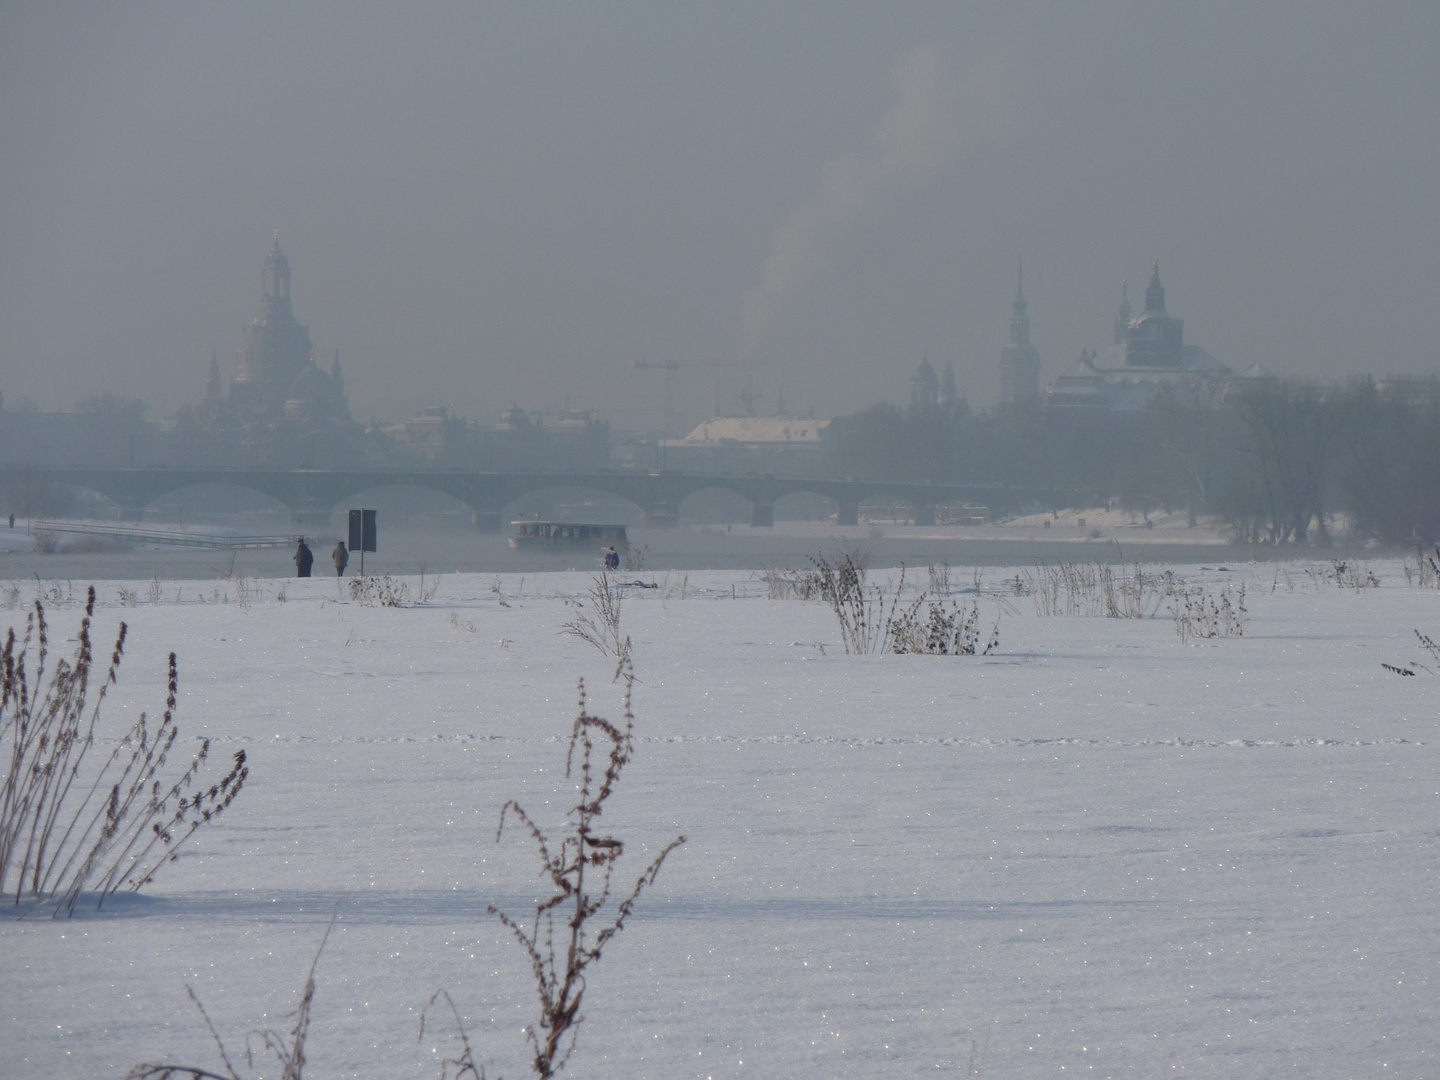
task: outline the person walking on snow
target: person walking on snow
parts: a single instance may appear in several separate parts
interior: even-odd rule
[[[342,577],[348,563],[348,553],[344,540],[338,542],[332,553],[332,560],[336,570],[337,578]]]
[[[297,567],[297,577],[310,578],[314,559],[313,554],[306,544],[302,536],[298,542],[297,550],[292,558]]]
[[[604,556],[604,565],[607,570],[618,570],[620,563],[619,555],[612,544],[606,550]]]

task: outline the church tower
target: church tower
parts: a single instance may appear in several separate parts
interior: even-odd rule
[[[293,315],[290,293],[290,271],[288,260],[279,247],[277,229],[272,249],[265,260],[262,270],[262,301],[268,314],[272,311],[279,315]]]
[[[261,312],[245,329],[230,390],[230,400],[242,420],[271,420],[282,415],[292,387],[311,364],[313,349],[307,328],[294,317],[291,299],[291,274],[288,260],[280,248],[277,230],[273,246],[262,267]]]
[[[911,408],[913,412],[923,412],[932,410],[939,404],[940,384],[933,366],[929,362],[927,357],[922,360],[910,378]]]
[[[1183,320],[1170,315],[1165,311],[1165,292],[1158,273],[1158,259],[1152,266],[1152,273],[1145,295],[1145,311],[1128,325],[1125,334],[1125,366],[1168,369],[1181,368],[1183,357]]]
[[[1126,332],[1131,321],[1131,307],[1128,300],[1128,280],[1122,280],[1122,301],[1114,324],[1113,339],[1115,345],[1124,345],[1126,337]]]
[[[952,362],[947,360],[943,374],[941,374],[938,403],[943,409],[954,409],[959,405],[960,397],[957,390]]]
[[[1041,360],[1038,351],[1030,342],[1030,329],[1027,304],[1023,291],[1023,261],[1017,272],[1017,294],[1012,306],[1009,333],[1009,343],[1003,347],[1000,364],[1002,381],[1000,400],[1003,405],[1031,404],[1039,400],[1039,375]]]

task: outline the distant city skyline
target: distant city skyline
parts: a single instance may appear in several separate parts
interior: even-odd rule
[[[1194,339],[1236,371],[1258,361],[1278,375],[1435,372],[1440,321],[1440,211],[1431,192],[1440,146],[1422,133],[1440,127],[1440,10],[1427,6],[1381,10],[1299,1],[1175,8],[1136,3],[923,4],[834,14],[821,36],[798,4],[685,11],[622,3],[604,8],[431,6],[418,13],[262,2],[230,8],[56,4],[0,11],[0,297],[0,393],[53,409],[99,393],[144,398],[158,417],[203,397],[212,351],[228,384],[275,228],[295,270],[295,306],[323,363],[339,349],[353,416],[397,420],[435,403],[490,421],[517,403],[528,409],[595,408],[622,428],[659,427],[664,400],[659,365],[672,363],[677,428],[686,428],[747,391],[801,414],[835,415],[904,396],[918,360],[953,364],[957,388],[977,408],[999,399],[1017,257],[1024,256],[1029,329],[1047,385],[1083,350],[1107,347],[1121,280],[1143,281],[1157,256]]]

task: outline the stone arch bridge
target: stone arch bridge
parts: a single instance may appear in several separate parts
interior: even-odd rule
[[[652,528],[676,525],[681,501],[704,489],[723,489],[750,501],[752,525],[772,525],[775,501],[793,493],[820,494],[838,505],[837,523],[857,525],[860,504],[877,501],[909,507],[916,525],[935,524],[937,505],[978,505],[1002,512],[1053,499],[1042,493],[997,485],[965,485],[867,480],[611,470],[588,472],[483,472],[434,470],[207,468],[0,467],[0,482],[33,484],[38,479],[94,491],[116,502],[124,520],[142,520],[146,505],[182,489],[201,484],[235,485],[257,491],[289,507],[298,525],[320,524],[362,492],[381,486],[412,486],[445,494],[474,509],[477,528],[492,530],[501,528],[504,507],[525,495],[559,487],[587,489],[611,494],[639,505]]]

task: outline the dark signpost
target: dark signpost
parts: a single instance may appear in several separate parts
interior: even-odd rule
[[[376,538],[377,534],[376,519],[376,509],[351,509],[349,513],[348,548],[351,552],[360,551],[360,574],[364,574],[364,552],[376,552]]]

